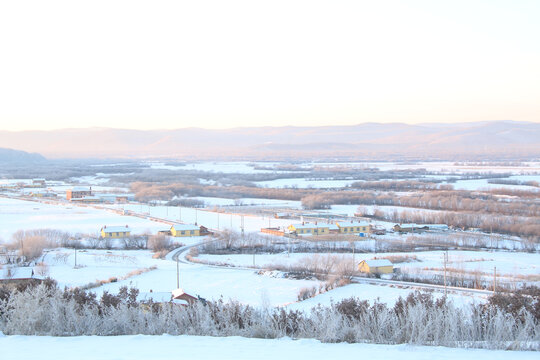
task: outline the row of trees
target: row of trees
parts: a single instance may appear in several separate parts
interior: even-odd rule
[[[189,307],[168,303],[136,302],[137,291],[123,288],[118,295],[106,293],[98,300],[93,293],[75,289],[60,290],[51,282],[29,289],[10,292],[6,290],[0,291],[0,331],[10,335],[50,335],[55,336],[156,334],[220,336],[238,336],[264,338],[280,338],[286,336],[297,338],[314,338],[324,342],[361,342],[391,344],[405,343],[427,345],[461,347],[477,347],[495,349],[519,349],[540,350],[540,309],[538,292],[512,296],[499,295],[484,305],[474,305],[464,308],[458,308],[444,298],[436,300],[429,294],[411,294],[407,299],[400,299],[391,307],[379,302],[372,303],[352,298],[327,306],[320,306],[308,311],[288,310],[276,308],[255,308],[235,302],[218,302],[199,303]]]

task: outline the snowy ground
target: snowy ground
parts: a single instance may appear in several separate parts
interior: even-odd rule
[[[318,189],[327,188],[341,188],[346,187],[359,180],[342,180],[324,179],[326,180],[299,178],[283,178],[279,179],[266,181],[255,182],[259,187],[274,188],[320,188]]]
[[[448,251],[448,265],[446,267],[471,272],[477,271],[492,274],[495,266],[499,277],[518,280],[524,280],[527,276],[540,278],[540,254],[536,253],[501,252],[477,251]],[[371,253],[358,253],[354,255],[355,263],[375,258],[398,257],[402,256],[415,257],[417,261],[394,264],[404,272],[418,274],[426,273],[428,274],[439,273],[444,266],[443,260],[444,256],[444,251],[427,251],[421,252]],[[313,258],[314,254],[305,253],[284,254],[264,254],[255,256],[255,266],[260,267],[265,267],[277,264],[286,266],[300,264],[306,259]],[[236,266],[252,266],[254,257],[250,255],[231,254],[225,255],[216,255],[200,254],[200,259],[216,263],[224,263]],[[319,257],[334,256],[348,260],[353,264],[353,255],[341,253],[322,253],[315,256]],[[434,271],[430,269],[439,269]]]
[[[56,229],[72,233],[98,234],[102,226],[129,225],[133,234],[139,234],[148,231],[155,233],[159,230],[170,228],[166,224],[136,217],[120,215],[116,213],[67,203],[63,204],[47,204],[38,202],[4,198],[0,197],[0,241],[9,241],[12,234],[19,230],[42,229]]]
[[[301,208],[301,201],[282,200],[274,199],[252,198],[242,198],[236,199],[213,197],[191,197],[187,199],[195,199],[200,200],[205,202],[206,206],[210,207],[215,206],[254,206],[277,207],[282,207]]]
[[[242,217],[243,219],[244,231],[249,232],[259,232],[261,228],[272,226],[272,227],[281,226],[287,227],[291,224],[291,220],[283,219],[276,219],[270,216],[243,215],[217,212],[184,207],[166,206],[150,206],[143,204],[127,204],[121,205],[118,204],[114,205],[106,205],[111,208],[123,209],[145,214],[156,217],[173,221],[179,221],[191,224],[196,223],[211,229],[221,230],[228,229],[232,229],[236,231],[240,231],[242,224]]]
[[[372,360],[402,359],[406,360],[459,359],[492,360],[507,359],[538,359],[538,352],[465,349],[404,345],[387,345],[332,343],[322,343],[316,340],[306,339],[294,340],[286,338],[280,339],[253,339],[234,337],[168,336],[150,336],[137,335],[133,336],[115,336],[99,337],[95,336],[79,337],[17,336],[0,336],[0,345],[3,360],[37,359],[44,360],[62,360],[73,359],[84,360],[107,359],[146,360],[168,360],[172,358],[213,359],[230,360],[255,359],[263,360],[286,359],[351,359],[359,356]]]
[[[312,298],[299,302],[288,305],[286,308],[296,310],[308,310],[319,305],[324,306],[329,306],[333,303],[337,303],[344,299],[347,299],[352,297],[368,301],[371,305],[376,301],[392,307],[401,296],[404,300],[410,294],[417,291],[413,288],[391,285],[359,284],[350,284],[318,295]],[[451,291],[448,295],[448,300],[452,301],[456,307],[463,307],[475,303],[482,303],[486,301],[487,296],[481,295],[452,294]],[[444,296],[443,291],[433,291],[433,296],[438,299]]]
[[[121,286],[136,287],[141,291],[140,300],[152,298],[157,301],[169,301],[172,290],[176,289],[177,277],[177,263],[171,260],[152,259],[151,251],[144,250],[121,251],[117,250],[77,250],[77,262],[78,268],[74,269],[75,259],[75,250],[57,249],[48,252],[43,259],[49,265],[49,276],[58,281],[60,287],[83,286],[90,283],[115,277],[119,280],[91,290],[100,296],[105,290],[116,294]],[[228,268],[220,268],[194,264],[179,263],[180,285],[187,293],[217,300],[222,296],[226,300],[232,299],[255,306],[269,305],[274,306],[283,306],[296,301],[301,288],[320,285],[318,281],[304,280],[292,280],[269,276],[257,275],[254,270],[247,270]],[[138,270],[152,268],[156,268],[139,274],[133,274]]]

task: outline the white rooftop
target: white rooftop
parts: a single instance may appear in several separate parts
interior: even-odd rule
[[[131,230],[129,227],[125,226],[105,226],[102,228],[105,233],[120,232],[130,232]]]
[[[194,230],[198,230],[200,229],[199,226],[190,224],[175,224],[170,227],[173,228],[178,231]]]
[[[293,224],[294,228],[299,229],[305,229],[322,228],[329,228],[329,224],[318,224],[306,223],[304,224]]]
[[[336,225],[340,227],[366,227],[371,225],[369,223],[361,222],[352,222],[338,221],[340,222],[336,222]]]
[[[378,267],[387,266],[391,266],[393,265],[389,260],[385,259],[380,259],[376,260],[365,260],[365,261],[369,267]]]
[[[78,187],[74,187],[70,190],[75,191],[91,191],[91,188],[90,187],[86,187],[76,186]]]

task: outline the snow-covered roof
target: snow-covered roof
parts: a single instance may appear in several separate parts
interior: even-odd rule
[[[429,227],[429,225],[423,224],[410,223],[406,224],[396,224],[398,225],[402,228],[418,228]]]
[[[379,259],[375,260],[365,260],[365,261],[369,267],[378,267],[387,266],[391,266],[393,265],[389,260],[385,259]]]
[[[198,230],[200,229],[199,226],[190,224],[175,224],[171,226],[171,230],[173,228],[177,231],[181,231]]]
[[[70,190],[73,191],[91,191],[91,188],[89,187],[83,187],[77,186],[79,187],[74,187]]]
[[[100,200],[101,198],[97,196],[84,196],[80,198],[75,198],[71,199],[72,201],[76,201],[93,200]]]
[[[329,224],[328,227],[330,230],[339,230],[339,227],[337,225],[333,224]]]
[[[105,226],[101,229],[106,233],[119,232],[130,232],[131,230],[129,227],[125,226]]]
[[[366,227],[371,225],[369,223],[361,222],[336,222],[336,225],[340,227]]]
[[[322,228],[329,228],[329,224],[316,224],[306,223],[304,224],[292,224],[293,227],[297,229],[305,229]]]

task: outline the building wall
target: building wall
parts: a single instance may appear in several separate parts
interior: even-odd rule
[[[393,273],[393,266],[384,266],[380,267],[375,267],[371,269],[370,269],[372,273],[386,274]]]
[[[129,231],[127,232],[105,232],[103,229],[101,232],[101,236],[104,238],[122,238],[131,236]]]
[[[370,233],[370,226],[339,226],[338,224],[339,228],[339,232],[342,233],[361,233],[359,232],[366,233]]]
[[[200,236],[200,231],[199,229],[195,230],[178,230],[178,232],[175,228],[171,228],[171,235],[175,237],[185,237],[196,236]]]
[[[307,234],[320,235],[325,234],[329,234],[329,228],[306,228],[296,229],[292,224],[289,228],[290,231],[295,231],[299,235]]]
[[[391,265],[386,266],[374,267],[370,268],[365,262],[363,262],[359,264],[358,269],[361,273],[362,272],[374,274],[388,274],[393,273],[393,266]]]

